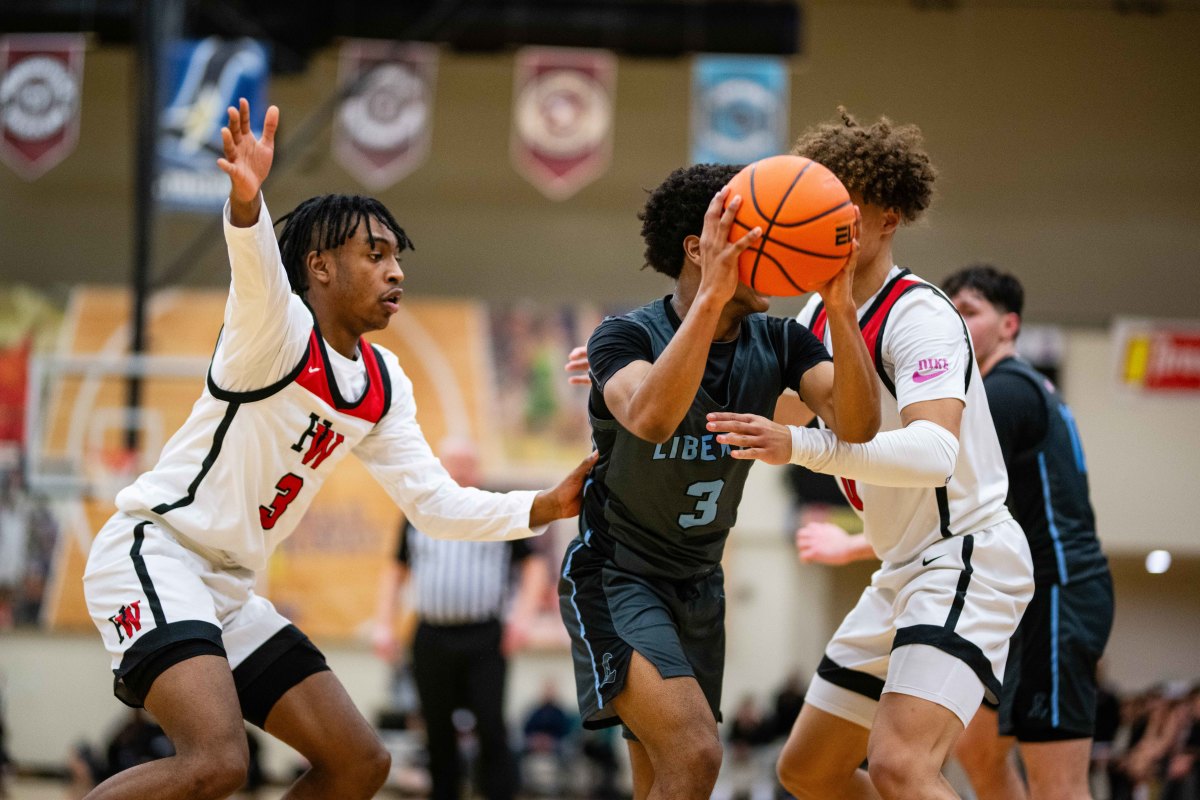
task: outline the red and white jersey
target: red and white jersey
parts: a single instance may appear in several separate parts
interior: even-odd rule
[[[879,292],[858,309],[859,324],[881,383],[881,432],[902,429],[901,410],[912,403],[945,398],[959,399],[965,406],[959,434],[959,453],[954,473],[946,486],[933,488],[895,488],[838,478],[841,490],[864,522],[865,536],[883,561],[897,563],[907,561],[938,540],[952,536],[975,533],[1011,517],[1005,505],[1008,486],[1007,473],[966,326],[951,302],[937,287],[895,266]],[[798,321],[811,329],[832,353],[832,343],[820,297],[815,294],[798,316]]]
[[[416,420],[412,386],[393,353],[360,340],[356,359],[348,359],[327,347],[307,306],[290,289],[265,203],[256,226],[243,229],[224,223],[232,268],[232,283],[222,331],[205,388],[182,427],[167,442],[156,466],[116,496],[119,510],[167,527],[189,546],[220,565],[262,570],[275,547],[292,532],[329,474],[352,450],[402,509],[413,525],[438,538],[501,540],[534,535],[528,526],[534,492],[490,493],[456,484],[436,459]]]

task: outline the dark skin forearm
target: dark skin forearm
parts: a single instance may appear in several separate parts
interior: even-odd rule
[[[832,388],[832,420],[826,420],[830,427],[839,438],[848,442],[868,442],[878,431],[880,423],[880,406],[879,385],[873,364],[860,331],[853,306],[832,308],[827,305],[828,324],[833,344],[833,359],[836,378]]]

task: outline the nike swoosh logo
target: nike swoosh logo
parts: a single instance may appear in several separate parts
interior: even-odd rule
[[[947,554],[943,554],[927,559],[922,559],[922,566],[927,566],[931,563],[945,556]]]
[[[912,376],[913,383],[922,383],[937,377],[947,372],[947,369],[942,369],[931,372],[923,373],[919,371],[915,371]]]
[[[317,367],[309,367],[308,370],[309,373],[319,372],[321,368]]]

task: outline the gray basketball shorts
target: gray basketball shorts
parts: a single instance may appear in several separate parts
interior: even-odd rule
[[[725,650],[723,573],[719,566],[699,579],[680,581],[640,576],[618,567],[578,537],[567,548],[559,579],[560,610],[571,640],[579,706],[584,727],[594,729],[622,724],[611,703],[623,691],[634,650],[656,667],[663,679],[685,676],[697,679],[717,722],[721,721],[720,706]]]

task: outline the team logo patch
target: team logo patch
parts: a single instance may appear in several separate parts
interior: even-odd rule
[[[602,658],[602,665],[604,672],[603,680],[599,683],[601,687],[615,682],[617,676],[615,671],[611,668],[612,654],[605,652]]]
[[[912,379],[914,383],[922,383],[940,376],[948,372],[950,368],[949,360],[944,358],[929,358],[919,360],[917,370],[913,372]]]
[[[108,619],[114,626],[117,632],[119,645],[127,639],[132,639],[136,633],[141,630],[140,617],[140,599],[128,605],[122,605],[118,612]]]

